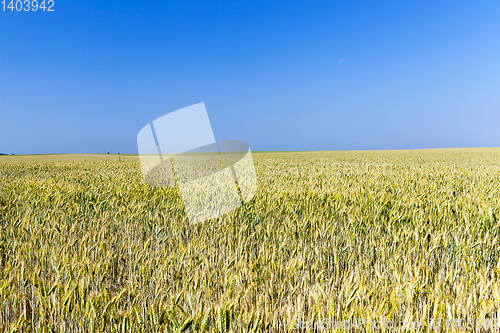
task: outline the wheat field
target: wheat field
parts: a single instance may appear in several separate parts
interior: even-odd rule
[[[347,321],[359,318],[431,322],[436,319],[465,318],[484,319],[500,317],[500,148],[390,151],[259,153],[253,154],[258,180],[258,192],[250,202],[223,217],[193,225],[189,224],[177,188],[152,188],[143,182],[138,159],[133,157],[116,157],[71,159],[0,157],[0,331],[11,332],[275,332],[324,331],[298,325],[319,320]],[[359,331],[378,331],[363,326]],[[430,331],[426,325],[416,330]],[[450,331],[459,331],[454,327],[444,327]]]

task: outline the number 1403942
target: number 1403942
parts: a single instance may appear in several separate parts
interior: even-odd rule
[[[18,0],[4,0],[1,2],[3,11],[27,11],[25,12],[32,11],[54,11],[54,1],[52,0],[45,1],[45,0],[40,1],[36,0],[24,0],[26,1]]]

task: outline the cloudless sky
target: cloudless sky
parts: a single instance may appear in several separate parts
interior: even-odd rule
[[[54,12],[20,12],[0,9],[0,153],[21,153],[107,152],[137,153],[136,136],[141,127],[162,115],[193,104],[205,102],[216,139],[236,139],[246,141],[253,150],[341,150],[500,146],[500,1],[445,1],[411,0],[377,1],[73,1],[54,0]]]

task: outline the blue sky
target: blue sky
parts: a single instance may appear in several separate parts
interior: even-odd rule
[[[496,1],[273,1],[197,1],[55,1],[54,12],[0,12],[0,153],[27,153],[106,152],[137,153],[136,138],[138,131],[149,122],[167,113],[196,103],[205,102],[216,139],[238,139],[248,142],[253,150],[322,150],[389,149],[500,146],[500,2]]]

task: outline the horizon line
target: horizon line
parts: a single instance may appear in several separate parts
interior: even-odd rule
[[[277,152],[282,153],[305,152],[354,152],[377,151],[402,151],[425,150],[440,150],[463,149],[491,149],[500,148],[500,146],[482,146],[480,147],[450,147],[428,148],[406,148],[384,149],[349,149],[327,150],[256,150],[251,153],[273,153]],[[32,153],[22,154],[4,153],[0,153],[0,156],[28,156],[51,155],[110,155],[133,156],[139,156],[138,152],[134,154],[128,153],[119,153],[121,152],[111,153],[112,152],[102,153],[89,152],[81,153],[65,152],[63,153]]]

